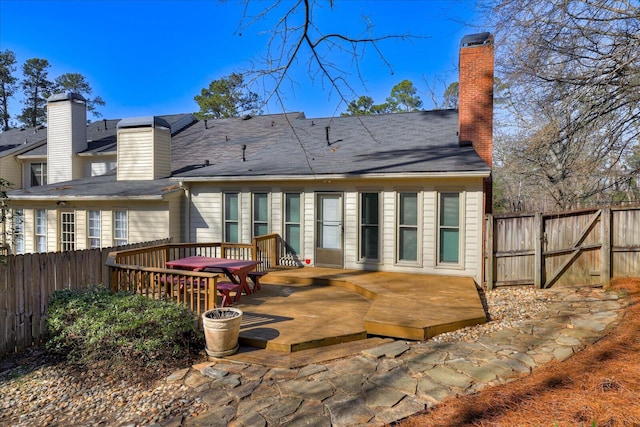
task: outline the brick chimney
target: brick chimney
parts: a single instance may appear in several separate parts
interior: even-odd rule
[[[487,32],[464,36],[461,42],[459,61],[459,137],[460,145],[472,145],[480,157],[492,168],[492,147],[493,108],[494,62],[494,55],[493,36]]]
[[[461,41],[459,64],[459,142],[461,146],[471,145],[488,166],[492,169],[493,137],[493,97],[494,75],[494,52],[493,37],[489,32],[464,36]],[[485,214],[492,212],[492,176],[483,179],[483,190],[484,194],[483,209]],[[485,231],[483,222],[483,237]]]

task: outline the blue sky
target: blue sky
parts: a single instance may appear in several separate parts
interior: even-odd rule
[[[106,119],[191,112],[199,110],[193,97],[212,81],[235,71],[245,70],[264,55],[276,14],[249,27],[238,29],[245,3],[240,1],[190,0],[0,0],[0,50],[10,49],[16,53],[19,73],[22,63],[29,58],[42,58],[50,61],[49,79],[70,72],[83,74],[93,87],[94,94],[102,97],[107,104],[98,109]],[[383,102],[394,85],[405,79],[413,80],[427,109],[434,107],[427,86],[433,87],[438,95],[442,94],[445,83],[457,81],[457,58],[460,39],[463,35],[488,30],[471,24],[478,21],[471,0],[335,0],[333,10],[326,5],[316,10],[315,21],[325,32],[337,32],[357,37],[365,27],[363,16],[373,22],[373,36],[406,35],[419,36],[409,40],[388,40],[380,43],[379,48],[392,68],[392,72],[369,47],[361,64],[359,77],[353,64],[343,56],[334,58],[335,65],[347,72],[349,82],[359,95],[369,95],[378,103]],[[304,52],[291,71],[292,80],[284,85],[284,104],[287,111],[304,111],[307,117],[325,117],[339,114],[346,109],[335,92],[328,89],[327,81],[309,76],[306,60],[309,52]],[[271,2],[251,1],[249,14],[255,14]],[[264,109],[265,113],[281,113],[283,108],[272,102]],[[14,98],[11,110],[14,116],[22,107],[20,101]]]

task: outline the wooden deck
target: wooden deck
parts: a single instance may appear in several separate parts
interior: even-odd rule
[[[346,355],[385,342],[379,337],[386,337],[413,340],[423,340],[441,333],[486,322],[486,315],[473,278],[444,276],[313,268],[269,272],[261,281],[261,290],[249,296],[244,295],[236,306],[245,312],[240,333],[241,352],[228,358],[242,361],[269,364],[257,359],[267,354],[268,358],[280,360],[275,365],[292,366]],[[265,349],[261,353],[255,349]]]

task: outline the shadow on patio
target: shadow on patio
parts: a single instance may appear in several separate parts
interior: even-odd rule
[[[112,291],[131,291],[155,298],[170,299],[189,308],[201,322],[200,314],[218,305],[217,286],[222,278],[216,273],[168,268],[172,261],[200,256],[218,259],[257,261],[261,271],[269,273],[260,279],[262,287],[258,292],[243,296],[234,305],[245,313],[240,333],[240,351],[228,359],[273,366],[293,367],[347,356],[395,339],[424,340],[441,333],[485,322],[486,316],[482,301],[473,279],[464,277],[334,269],[311,267],[288,269],[291,265],[280,263],[284,249],[279,235],[272,234],[253,239],[251,244],[235,244],[221,242],[164,244],[110,253],[106,263],[110,267]]]
[[[347,356],[394,339],[424,340],[441,333],[485,322],[486,315],[473,278],[459,277],[347,270],[307,267],[293,270],[272,271],[261,280],[261,289],[253,294],[243,296],[235,306],[245,313],[240,333],[240,351],[226,359],[273,366],[293,367]]]

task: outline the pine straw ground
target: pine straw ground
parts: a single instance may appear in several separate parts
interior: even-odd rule
[[[563,362],[554,362],[534,370],[532,374],[506,384],[488,388],[476,394],[453,398],[422,414],[411,418],[400,424],[402,427],[429,426],[564,426],[606,427],[611,426],[640,426],[640,277],[612,280],[612,288],[620,292],[627,292],[630,303],[618,325],[614,328],[600,341]]]

